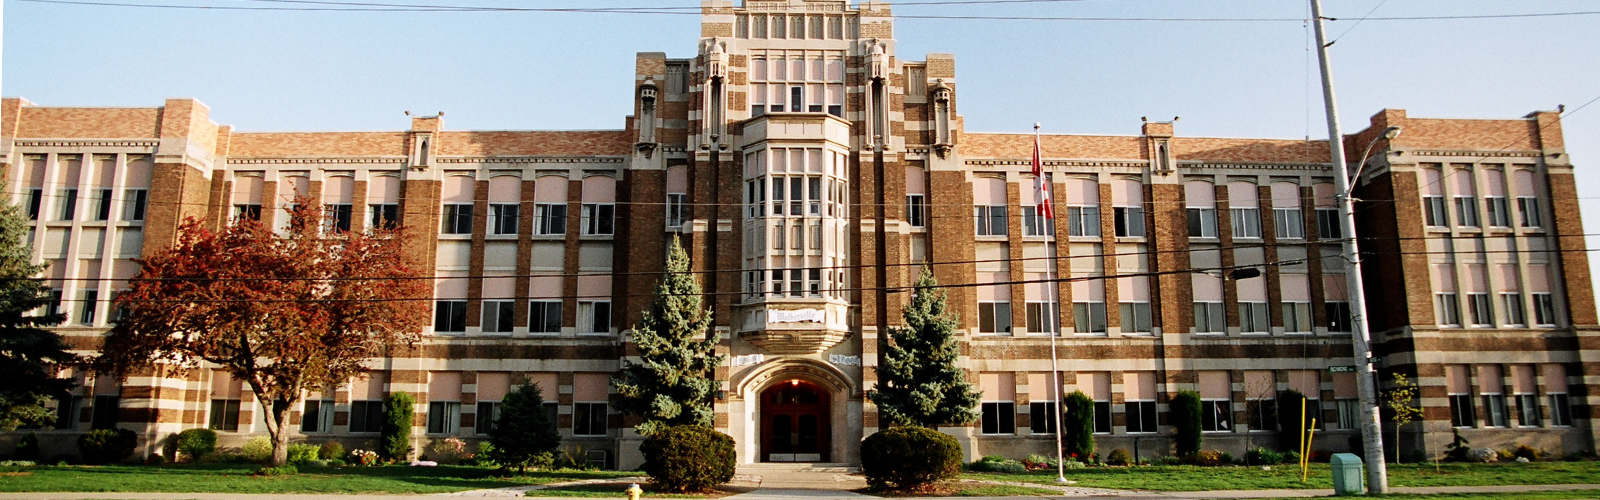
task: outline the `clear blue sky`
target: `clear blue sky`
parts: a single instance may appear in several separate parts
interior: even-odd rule
[[[282,12],[160,9],[50,4],[5,1],[2,93],[47,106],[157,106],[167,97],[195,97],[210,106],[214,120],[243,131],[401,130],[409,125],[402,112],[445,112],[448,129],[616,129],[629,111],[634,53],[660,50],[675,58],[694,55],[699,15],[496,12]],[[956,53],[959,106],[969,131],[1026,132],[1036,120],[1050,133],[1138,134],[1141,115],[1163,120],[1179,115],[1178,135],[1289,138],[1326,137],[1309,27],[1300,22],[1080,22],[902,19],[895,25],[900,58],[919,60],[928,52]],[[1354,20],[1366,15],[1389,17],[1598,11],[1600,6],[1587,1],[1325,0],[1332,34],[1346,33],[1331,50],[1345,131],[1359,130],[1381,108],[1404,108],[1414,117],[1512,118],[1566,104],[1569,111],[1600,96],[1600,15],[1460,20]],[[1106,0],[974,5],[895,5],[899,15],[1051,16],[1141,18],[1306,18],[1309,6],[1300,0]],[[1563,120],[1568,149],[1577,167],[1588,234],[1600,233],[1600,175],[1585,167],[1600,159],[1600,102]],[[364,0],[369,2],[518,7],[697,7],[689,0]],[[291,7],[295,4],[242,0],[88,0],[177,5]]]

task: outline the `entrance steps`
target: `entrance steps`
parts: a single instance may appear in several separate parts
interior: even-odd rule
[[[759,475],[763,473],[779,473],[783,472],[806,473],[824,473],[847,474],[859,473],[862,469],[857,465],[842,463],[787,462],[768,462],[764,463],[740,464],[737,468],[738,473]]]

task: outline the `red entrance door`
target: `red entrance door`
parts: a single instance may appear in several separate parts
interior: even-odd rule
[[[828,462],[831,437],[829,403],[826,393],[814,384],[805,381],[791,380],[775,385],[762,393],[761,406],[761,440],[763,462]]]

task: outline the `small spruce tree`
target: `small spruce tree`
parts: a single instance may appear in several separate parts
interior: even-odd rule
[[[1081,391],[1074,391],[1065,398],[1062,418],[1063,442],[1064,454],[1078,457],[1081,462],[1089,462],[1095,448],[1094,437],[1094,403],[1092,399]]]
[[[1174,398],[1171,405],[1171,417],[1175,428],[1176,440],[1176,451],[1178,456],[1183,457],[1191,455],[1200,451],[1202,440],[1202,418],[1201,401],[1198,393],[1191,391],[1180,391]]]
[[[52,423],[56,413],[47,407],[49,400],[64,397],[75,384],[71,379],[56,378],[56,368],[77,362],[79,358],[67,351],[68,347],[59,335],[43,328],[61,323],[66,318],[61,314],[33,314],[51,301],[43,282],[38,278],[46,266],[32,262],[32,246],[27,244],[28,230],[27,218],[19,207],[11,204],[8,197],[0,196],[0,379],[6,382],[0,385],[0,430],[11,431],[24,424],[43,426]]]
[[[406,392],[396,392],[388,395],[384,402],[385,412],[381,429],[381,447],[380,454],[384,459],[392,462],[409,461],[412,449],[411,434],[413,425],[415,398]]]
[[[520,475],[529,467],[542,463],[548,464],[551,454],[560,445],[560,437],[545,411],[541,387],[526,382],[508,394],[502,400],[500,417],[494,422],[490,432],[492,447],[489,458],[501,465],[504,471],[515,467]]]
[[[712,313],[704,304],[702,288],[690,271],[690,260],[675,236],[666,263],[666,274],[658,285],[651,304],[635,327],[632,340],[639,352],[639,362],[625,360],[622,369],[610,382],[620,396],[616,407],[625,414],[636,416],[644,420],[634,428],[642,435],[649,436],[668,426],[683,425],[714,426],[713,400],[721,385],[714,377],[714,369],[722,363],[725,356],[714,352],[718,340],[711,334]]]
[[[892,327],[888,333],[890,342],[883,349],[882,364],[876,368],[879,379],[871,398],[884,418],[895,424],[936,429],[940,425],[969,423],[979,418],[974,409],[979,403],[981,395],[968,381],[958,362],[959,353],[956,338],[957,315],[946,310],[946,294],[938,285],[930,269],[924,268],[914,287],[914,294],[903,314],[907,327]]]

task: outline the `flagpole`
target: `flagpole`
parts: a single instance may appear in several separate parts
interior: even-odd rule
[[[1053,387],[1050,392],[1053,396],[1055,412],[1052,417],[1056,425],[1056,449],[1058,457],[1058,483],[1067,483],[1064,473],[1064,459],[1062,413],[1064,409],[1057,351],[1057,341],[1060,331],[1057,321],[1060,315],[1055,268],[1055,260],[1052,254],[1054,231],[1048,229],[1044,231],[1047,236],[1043,241],[1046,251],[1047,262],[1048,304],[1052,309],[1051,314],[1043,315],[1046,329],[1049,333],[1051,353]],[[1034,126],[1035,133],[1034,166],[1036,188],[1036,216],[1045,215],[1046,228],[1053,228],[1053,198],[1050,194],[1051,186],[1045,181],[1040,146],[1040,124],[1036,122]],[[1041,214],[1038,209],[1042,195],[1052,209]]]

